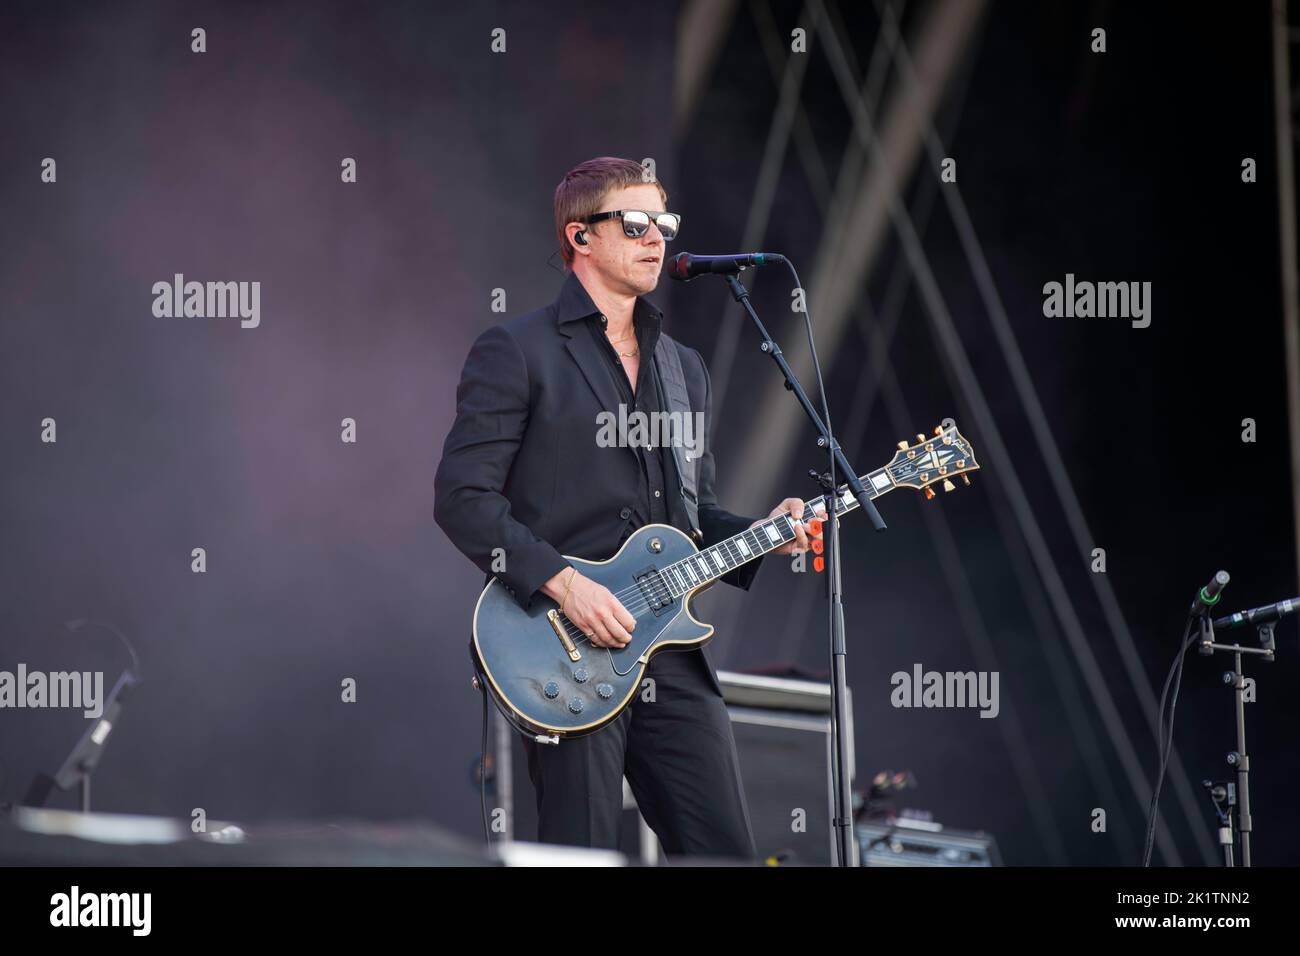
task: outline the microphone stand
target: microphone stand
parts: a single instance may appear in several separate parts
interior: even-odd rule
[[[119,721],[123,702],[139,682],[131,670],[123,672],[105,701],[101,715],[87,728],[56,774],[52,776],[42,773],[36,774],[23,800],[23,805],[31,807],[43,807],[54,789],[66,792],[75,787],[79,789],[79,808],[82,813],[90,813],[91,778],[102,756],[107,740]]]
[[[1223,682],[1234,689],[1237,748],[1226,756],[1228,765],[1236,770],[1237,830],[1240,836],[1240,866],[1251,867],[1251,835],[1253,826],[1250,808],[1249,773],[1250,763],[1246,748],[1244,695],[1245,678],[1242,672],[1242,654],[1260,655],[1266,663],[1275,661],[1274,620],[1257,624],[1260,648],[1244,647],[1238,644],[1227,645],[1215,643],[1213,623],[1207,613],[1201,619],[1200,655],[1208,656],[1217,651],[1233,653],[1234,669],[1223,674]],[[1233,866],[1230,847],[1225,846],[1225,865]]]
[[[836,842],[838,866],[856,865],[857,847],[853,827],[850,776],[853,758],[844,729],[847,725],[846,702],[847,698],[845,629],[840,570],[840,539],[836,503],[838,488],[827,487],[827,516],[823,521],[825,529],[829,603],[832,713],[832,779],[834,798],[833,828]],[[748,291],[733,273],[724,276],[735,300],[742,305],[762,337],[760,349],[774,359],[785,380],[785,387],[792,392],[819,434],[817,446],[829,450],[832,474],[837,470],[842,473],[849,488],[877,531],[885,530],[885,523],[839,445],[832,437],[785,359],[781,349],[771,337],[751,304]],[[828,474],[825,486],[832,484]]]

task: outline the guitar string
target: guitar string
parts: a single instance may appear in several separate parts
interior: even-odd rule
[[[700,574],[689,562],[693,557],[702,560],[701,555],[709,549],[705,549],[658,570],[661,578],[669,582],[667,588],[663,588],[659,585],[651,584],[650,588],[661,588],[658,592],[651,596],[658,597],[666,593],[673,600],[729,572],[732,568],[728,568],[718,575],[712,575],[703,581],[695,582],[690,576],[682,575],[693,582],[691,587],[676,596],[672,592],[672,581],[663,573],[683,565],[690,567],[695,576]],[[645,600],[644,591],[638,584],[613,594],[621,603],[624,598],[630,595],[637,595],[639,600],[623,606],[634,616],[650,608],[650,601]],[[761,545],[764,541],[755,533],[764,526],[758,525],[720,543],[712,548],[720,548],[753,533],[756,542]],[[816,505],[821,504],[821,514],[826,513],[826,495],[804,502],[804,512],[816,512]],[[837,495],[837,504],[842,507],[836,507],[836,514],[844,514],[856,507],[856,502],[846,505],[843,501],[843,495]],[[567,615],[563,615],[567,635],[572,638],[581,635],[586,640],[586,635],[574,624],[574,630],[569,630],[568,625],[572,623]],[[758,554],[762,556],[794,539],[785,539],[780,542],[771,542],[769,547],[759,549]],[[791,518],[791,512],[787,510],[766,520],[775,524],[780,518]],[[753,555],[737,563],[737,567],[752,559]],[[801,517],[800,522],[812,519]],[[707,568],[709,562],[704,562]],[[873,499],[878,495],[872,494]]]
[[[624,598],[632,595],[639,596],[639,600],[630,605],[626,604],[623,606],[634,616],[650,608],[651,602],[645,599],[644,589],[639,585],[634,585],[612,595],[622,603]],[[672,595],[672,580],[665,577],[665,572],[676,568],[680,565],[691,566],[687,563],[693,557],[698,557],[710,549],[706,548],[676,562],[662,569],[657,569],[661,580],[668,580],[668,586],[661,591],[652,595],[655,599],[665,593],[674,600],[680,595]],[[845,504],[842,496],[837,489],[836,499],[837,505],[835,514],[844,514],[856,507],[856,502]],[[719,548],[747,535],[756,532],[763,525],[758,525],[720,543],[711,548]],[[824,512],[826,509],[827,495],[823,495],[803,503],[805,512],[815,510],[812,506],[820,501]],[[759,553],[763,555],[789,542],[783,538],[781,542],[773,543],[770,548],[762,549]],[[694,586],[699,587],[726,574],[731,569],[727,569],[718,575],[713,575]],[[792,515],[789,510],[781,512],[777,515],[766,520],[770,522],[774,522],[783,517],[788,518]],[[568,632],[568,624],[572,623],[566,615],[562,615],[566,623],[566,630],[570,637],[574,637],[574,632]],[[752,560],[753,555],[738,563],[737,566]],[[844,510],[840,512],[839,505],[844,503]],[[762,544],[761,540],[755,534],[755,540]],[[870,494],[872,499],[879,496],[876,494]],[[650,588],[660,587],[651,583]],[[579,628],[576,634],[584,634]],[[888,466],[884,469],[877,469],[881,471],[887,471]],[[871,472],[868,477],[874,476],[875,472]],[[698,574],[692,566],[691,571]],[[809,520],[801,517],[800,521]],[[693,586],[687,590],[695,590]]]
[[[667,580],[663,573],[680,565],[687,565],[693,558],[703,561],[702,555],[710,548],[697,552],[667,566],[659,571],[661,579]],[[643,594],[643,590],[638,584],[613,594],[622,603],[623,599],[629,596]],[[639,602],[634,602],[630,605],[624,605],[629,612],[635,614],[648,609],[651,604],[647,601],[643,600]],[[787,540],[782,537],[781,542],[771,542],[771,547],[759,551],[762,555],[794,539]],[[651,596],[672,595],[669,588],[651,584],[650,587],[658,589],[658,593]],[[790,518],[790,511],[785,511],[767,520],[774,523],[781,518]],[[754,528],[748,529],[740,535],[734,537],[743,537],[762,528],[762,524]],[[693,584],[693,588],[716,578],[712,575],[708,578]],[[691,567],[692,573],[700,578],[704,578],[695,567]],[[734,538],[719,543],[719,545],[729,544]],[[733,568],[725,568],[722,574],[728,573]],[[760,539],[755,534],[755,541],[761,543]],[[708,562],[704,562],[705,566],[709,567]],[[748,563],[747,560],[739,563]]]
[[[658,571],[663,578],[664,573],[688,562],[694,558],[699,558],[707,551],[729,545],[737,539],[753,534],[757,543],[762,544],[762,539],[757,536],[756,532],[762,529],[764,525],[760,524],[713,546],[699,551],[675,562]],[[636,594],[642,589],[638,586],[631,586],[613,595],[621,601],[624,596]],[[774,523],[781,518],[787,518],[791,516],[791,512],[787,510],[781,512],[777,515],[765,520],[764,524],[770,521]],[[806,511],[814,510],[812,506],[818,502],[823,502],[823,511],[825,506],[822,497],[804,503]],[[759,553],[763,554],[790,541],[783,538],[781,542],[771,542],[771,548],[763,549]],[[748,563],[749,558],[745,558],[736,565]],[[735,568],[726,568],[721,574],[727,573]],[[800,518],[801,522],[812,519]],[[694,573],[700,573],[693,568]],[[739,548],[733,548],[738,552]],[[709,562],[705,562],[707,568]]]
[[[729,568],[717,575],[712,575],[678,594],[673,594],[673,582],[665,573],[681,566],[690,567],[688,562],[693,558],[700,558],[707,551],[727,547],[731,550],[740,550],[732,543],[751,534],[755,535],[755,541],[762,543],[756,532],[769,522],[776,523],[780,518],[791,518],[791,511],[783,511],[764,522],[726,540],[673,563],[662,569],[656,569],[661,582],[667,582],[666,587],[662,583],[650,583],[650,596],[657,600],[667,596],[671,601],[684,596],[722,576],[735,568]],[[629,604],[624,604],[624,608],[635,617],[651,607],[651,601],[646,599],[646,590],[640,585],[634,585],[614,594],[614,597],[622,602],[624,598],[630,595],[638,595],[639,600]],[[565,633],[576,645],[590,642],[591,638],[587,635],[565,614],[561,614]],[[827,511],[828,495],[822,495],[804,503],[804,513],[816,511],[815,505],[820,503],[822,507],[817,519],[823,520]],[[737,563],[736,568],[759,556],[764,556],[779,547],[790,542],[783,538],[781,542],[774,543],[770,542],[771,546],[760,550],[757,555],[752,553]],[[837,489],[835,515],[846,514],[858,505],[856,501],[844,502],[842,494]],[[677,575],[690,580],[689,576],[678,570]],[[869,493],[870,498],[874,500],[879,494]],[[800,522],[812,520],[801,515]],[[604,648],[612,651],[618,648]]]
[[[665,572],[690,561],[690,557],[698,557],[705,552],[697,552],[697,555],[691,556],[666,567],[659,572],[661,581],[666,583],[650,583],[648,587],[650,598],[658,600],[668,598],[673,600],[721,576],[712,574],[706,579],[697,568],[692,566],[693,578],[680,571],[678,573],[687,580],[692,582],[691,587],[679,594],[674,594]],[[624,608],[635,617],[651,607],[651,601],[646,599],[646,592],[639,586],[633,586],[613,595],[623,603],[630,595],[636,595],[638,599],[624,604]],[[574,624],[575,631],[568,631],[568,625],[572,623],[568,616],[564,615],[566,630],[571,638],[584,633]],[[751,554],[763,555],[781,545],[775,543],[768,549],[753,549]],[[724,574],[734,569],[724,565],[725,570],[720,574]],[[737,567],[744,563],[748,563],[748,559],[738,563]],[[789,512],[785,512],[779,517],[788,516]],[[790,543],[784,538],[781,543]],[[706,567],[710,566],[705,562]]]
[[[650,608],[650,601],[645,599],[643,589],[639,586],[632,586],[613,595],[622,603],[622,599],[629,595],[640,594],[641,598],[630,605],[624,605],[625,609],[634,616]],[[574,644],[587,643],[591,640],[567,615],[561,615],[563,619],[565,632],[571,639],[576,638]],[[659,589],[651,596],[658,597],[668,595],[673,601],[689,592],[676,595],[672,595],[671,584],[666,588],[656,585],[650,587]],[[665,580],[663,572],[670,570],[705,553],[700,551],[668,566],[660,571],[660,577]],[[723,542],[719,543],[718,547],[729,544],[733,541],[761,529],[764,525],[759,525]],[[809,502],[805,502],[805,512],[815,510],[812,506],[821,501],[825,512],[825,495]],[[784,537],[780,543],[771,543],[771,547],[760,551],[759,555],[765,555],[793,539],[785,540]],[[791,512],[787,510],[767,520],[774,523],[782,518],[791,518]],[[712,576],[705,581],[701,581],[697,587],[716,579],[716,576]],[[846,513],[851,508],[846,508],[844,512],[840,512],[837,507],[837,513]],[[747,563],[752,557],[740,563]],[[724,574],[735,569],[727,569]],[[755,534],[755,541],[759,540]],[[801,522],[806,519],[800,518]],[[699,571],[694,571],[698,575]]]
[[[650,588],[660,588],[651,595],[657,598],[666,593],[673,601],[729,572],[725,571],[718,575],[713,575],[678,595],[672,594],[672,583],[664,573],[681,565],[689,567],[690,558],[700,558],[709,549],[705,549],[658,570],[661,580],[669,580],[668,587],[664,589],[661,585],[651,584]],[[622,590],[614,595],[621,602],[626,595],[639,594],[639,600],[629,605],[624,605],[625,609],[635,616],[650,608],[650,601],[645,599],[645,593],[639,584]],[[576,638],[575,645],[590,642],[591,638],[584,633],[566,615],[562,615],[566,635],[572,639]],[[753,533],[757,542],[763,543],[756,533],[764,525],[760,524],[711,547],[720,548]],[[827,508],[827,496],[823,495],[804,503],[804,512],[815,511],[818,503],[822,504],[822,511],[819,516],[823,521]],[[857,501],[845,502],[842,495],[837,490],[835,511],[836,515],[845,514],[857,506]],[[761,549],[758,556],[762,556],[790,542],[784,539],[778,543],[771,543],[770,547]],[[766,520],[773,523],[782,518],[790,518],[792,513],[788,510]],[[744,564],[753,559],[753,555],[736,565]],[[880,495],[871,492],[870,496],[873,500]],[[813,520],[801,516],[800,521]],[[612,651],[616,648],[605,648]]]
[[[652,584],[651,587],[659,589],[655,597],[666,593],[672,600],[735,569],[726,565],[720,574],[714,574],[711,569],[709,577],[704,578],[695,566],[690,563],[692,559],[702,561],[706,568],[710,567],[708,562],[703,560],[704,552],[712,549],[705,549],[658,570],[661,580],[668,581],[668,588]],[[769,537],[765,548],[764,539],[756,533],[764,527],[759,525],[713,546],[712,551],[728,546],[728,554],[733,552],[742,559],[734,565],[738,567],[752,559],[755,554],[761,556],[795,539],[783,539],[779,542],[771,542]],[[689,567],[694,577],[678,570],[678,575],[691,583],[680,595],[672,593],[673,580],[665,573],[681,566]],[[745,557],[733,543],[738,539],[753,535],[755,543],[761,546],[756,549],[752,549],[750,557]],[[613,595],[621,601],[627,596],[635,595],[643,591],[639,586],[632,586]],[[649,608],[650,604],[646,601],[640,601],[624,607],[631,613],[639,613]],[[824,496],[805,503],[805,512],[816,512],[815,505],[820,504],[825,512]],[[782,518],[791,518],[791,512],[786,510],[767,520],[774,524]],[[801,522],[814,519],[801,517]]]
[[[694,555],[690,555],[671,564],[662,569],[657,569],[661,579],[668,582],[668,586],[662,589],[662,593],[666,593],[674,599],[679,596],[672,594],[672,580],[666,576],[666,572],[684,565],[690,567],[693,575],[699,576],[698,570],[687,563],[693,558],[700,558],[706,551],[718,549],[748,535],[753,534],[756,542],[761,546],[764,542],[756,533],[768,522],[774,523],[781,518],[787,518],[791,517],[791,512],[787,510],[767,519],[764,523],[748,529],[744,532],[708,548],[697,551]],[[677,572],[692,584],[686,591],[692,590],[727,573],[735,568],[726,568],[718,575],[712,575],[706,580],[697,582],[692,576]],[[639,585],[634,585],[612,595],[622,603],[624,598],[631,596],[644,595],[644,589]],[[804,512],[816,511],[815,506],[820,503],[824,513],[826,509],[826,496],[824,495],[804,502]],[[648,609],[650,605],[649,601],[642,600],[631,605],[624,604],[625,609],[634,615]],[[757,552],[759,556],[764,555],[794,539],[783,539],[779,542],[770,542],[770,547],[764,548],[760,547]],[[747,557],[740,553],[742,560],[737,562],[736,567],[748,562],[754,555]],[[846,513],[854,506],[846,506],[844,511],[837,510],[838,514]],[[812,519],[801,517],[800,522]],[[733,546],[732,550],[739,552],[739,548]],[[651,584],[652,589],[660,585]],[[709,562],[704,562],[707,569]],[[567,615],[563,615],[567,621]]]

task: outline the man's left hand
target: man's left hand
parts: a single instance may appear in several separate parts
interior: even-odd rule
[[[768,553],[777,555],[796,554],[809,550],[810,545],[808,533],[806,526],[800,519],[804,510],[804,502],[799,498],[791,498],[783,499],[769,514],[768,519],[775,518],[784,513],[790,514],[795,532],[796,538]],[[752,528],[762,523],[761,519],[750,526]]]

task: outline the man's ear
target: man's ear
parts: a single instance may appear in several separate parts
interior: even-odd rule
[[[586,224],[574,222],[566,224],[566,233],[571,245],[575,247],[575,252],[580,248],[588,245],[586,234],[588,228]]]

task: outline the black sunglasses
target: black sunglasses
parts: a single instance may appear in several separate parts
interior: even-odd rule
[[[647,231],[652,220],[666,242],[673,240],[679,230],[681,215],[669,212],[656,212],[640,210],[617,210],[594,214],[585,218],[586,224],[594,224],[608,219],[621,218],[625,235],[631,238],[641,238]]]

